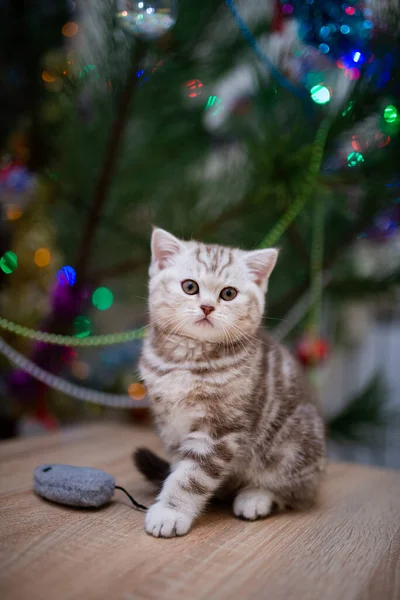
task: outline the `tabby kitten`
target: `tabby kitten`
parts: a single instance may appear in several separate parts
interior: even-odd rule
[[[172,466],[145,449],[138,449],[135,457],[137,466],[149,479],[162,486],[156,502],[146,511],[145,530],[156,538],[187,534],[194,521],[214,496],[228,494],[234,496],[233,511],[237,517],[252,520],[266,516],[275,508],[306,508],[314,501],[325,462],[324,424],[304,381],[300,369],[288,351],[260,329],[268,282],[279,252],[274,249],[246,251],[215,245],[205,245],[194,241],[183,242],[162,229],[153,231],[149,289],[150,331],[143,348],[140,369],[148,391],[158,431]]]

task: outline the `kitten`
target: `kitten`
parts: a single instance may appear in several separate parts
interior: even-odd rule
[[[179,240],[164,230],[153,231],[149,289],[150,331],[143,348],[140,369],[148,391],[157,428],[172,466],[146,449],[139,449],[135,456],[137,466],[149,479],[162,486],[156,502],[146,511],[145,530],[154,536],[168,537],[187,534],[196,518],[215,495],[234,494],[233,511],[237,517],[252,520],[266,516],[275,508],[305,508],[313,503],[325,463],[324,424],[298,366],[287,350],[260,329],[268,282],[279,252],[274,249],[248,251]]]

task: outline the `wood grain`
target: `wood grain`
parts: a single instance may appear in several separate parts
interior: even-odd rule
[[[72,509],[45,502],[32,493],[32,473],[35,466],[47,462],[94,466],[108,471],[142,503],[150,504],[155,494],[133,469],[131,455],[134,446],[144,445],[160,450],[159,442],[148,430],[117,425],[101,426],[96,425],[32,439],[17,440],[0,445],[0,597],[4,600],[70,600],[74,599],[117,600],[400,600],[400,473],[343,464],[330,465],[323,487],[319,506],[310,512],[275,516],[259,522],[249,523],[235,519],[228,510],[214,509],[201,518],[188,536],[167,540],[150,538],[143,531],[143,513],[135,511],[120,491],[112,503],[99,511]]]

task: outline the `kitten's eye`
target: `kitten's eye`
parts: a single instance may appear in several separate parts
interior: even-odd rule
[[[236,289],[232,287],[227,287],[222,290],[220,294],[221,299],[225,300],[226,301],[230,301],[234,299],[237,295],[237,293],[238,293]]]
[[[182,288],[185,293],[189,295],[194,295],[198,293],[199,291],[199,287],[197,283],[195,281],[191,280],[186,280],[182,282]]]

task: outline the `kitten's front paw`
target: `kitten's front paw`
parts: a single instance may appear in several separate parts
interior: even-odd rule
[[[189,530],[194,520],[189,516],[172,508],[167,507],[161,502],[157,502],[148,509],[145,520],[145,529],[147,533],[156,537],[171,537],[185,535]]]
[[[235,516],[249,520],[253,520],[267,516],[272,511],[273,501],[272,495],[267,490],[259,489],[244,489],[239,492],[234,501],[233,508]]]

